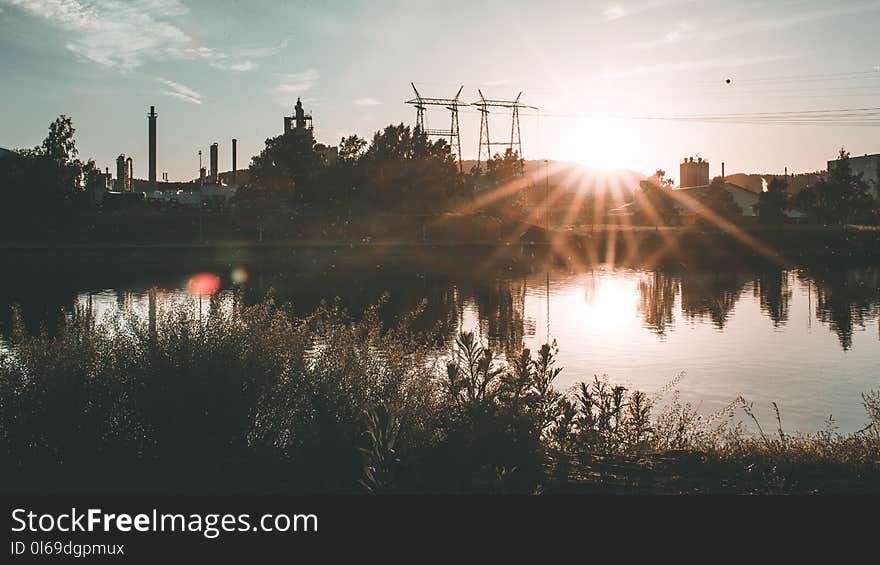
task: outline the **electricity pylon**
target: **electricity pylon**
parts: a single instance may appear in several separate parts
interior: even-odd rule
[[[460,173],[463,168],[462,161],[459,118],[459,108],[463,105],[459,99],[463,86],[459,90],[454,98],[431,98],[422,96],[412,82],[411,84],[415,94],[415,98],[405,102],[413,106],[417,109],[416,127],[429,136],[448,138],[452,154],[457,156]],[[444,107],[451,112],[451,123],[449,129],[427,129],[425,123],[425,117],[428,106],[439,106]]]

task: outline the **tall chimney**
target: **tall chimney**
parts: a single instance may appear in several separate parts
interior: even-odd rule
[[[156,190],[157,172],[157,115],[155,111],[155,107],[151,106],[148,116],[149,154],[149,170],[148,177],[150,190]]]
[[[722,162],[721,167],[721,175],[722,181],[725,181],[725,164],[726,163]]]
[[[117,158],[116,165],[117,172],[116,176],[116,180],[115,184],[116,192],[124,192],[124,185],[126,173],[126,163],[124,154],[120,154]]]
[[[218,157],[218,143],[214,142],[210,147],[210,180],[215,184],[219,184]]]
[[[236,185],[237,158],[237,139],[233,138],[232,141],[232,175],[231,184]]]

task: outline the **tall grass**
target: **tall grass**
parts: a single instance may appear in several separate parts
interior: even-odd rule
[[[568,391],[558,391],[555,344],[502,359],[469,333],[460,334],[447,355],[439,360],[433,348],[438,336],[412,331],[418,310],[388,327],[381,322],[382,301],[355,317],[333,302],[301,317],[271,298],[249,307],[237,297],[225,304],[213,299],[203,317],[191,303],[164,302],[145,316],[124,310],[99,321],[87,305],[65,314],[58,332],[29,334],[15,310],[9,348],[0,351],[0,476],[4,490],[208,492],[551,492],[562,484],[602,485],[626,468],[624,483],[638,483],[645,472],[668,475],[674,492],[681,477],[701,491],[776,492],[880,491],[880,392],[864,394],[868,424],[856,434],[840,435],[833,426],[816,434],[786,434],[779,418],[776,433],[749,434],[732,418],[736,412],[752,418],[751,406],[739,398],[719,414],[704,416],[675,397],[659,410],[660,399],[595,378]]]

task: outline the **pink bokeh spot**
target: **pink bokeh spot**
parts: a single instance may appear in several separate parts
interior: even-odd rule
[[[209,296],[215,293],[219,290],[221,282],[219,277],[212,273],[199,273],[190,278],[187,284],[187,290],[190,295],[200,297]]]

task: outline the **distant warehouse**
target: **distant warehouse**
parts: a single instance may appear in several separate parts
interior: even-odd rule
[[[878,185],[880,185],[880,154],[875,154],[869,155],[867,154],[863,156],[853,157],[852,156],[848,159],[851,172],[857,175],[861,175],[863,180],[867,182],[875,197],[880,197],[878,193]],[[830,172],[837,166],[840,160],[833,160],[827,162],[827,170]]]

